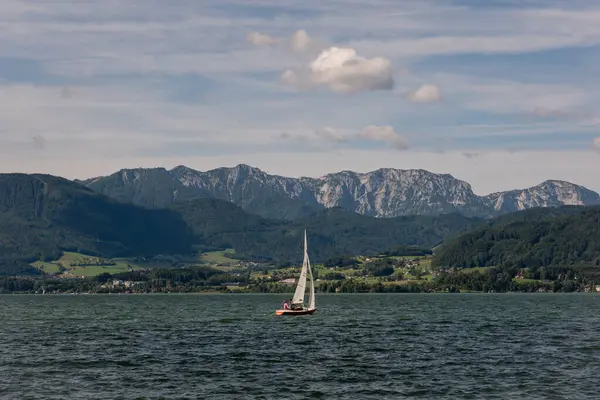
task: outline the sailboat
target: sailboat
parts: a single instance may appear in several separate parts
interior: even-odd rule
[[[304,257],[301,272],[291,304],[291,309],[280,309],[276,310],[276,315],[303,315],[312,314],[316,311],[315,300],[315,294],[314,281],[307,250],[307,244],[306,229],[304,232]],[[306,286],[307,274],[310,276],[310,291],[308,308],[304,306],[304,302]]]

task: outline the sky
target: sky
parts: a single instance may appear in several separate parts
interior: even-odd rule
[[[327,0],[202,0],[1,0],[0,5],[0,172],[39,172],[80,179],[113,173],[122,168],[187,166],[201,171],[244,163],[278,175],[316,177],[343,170],[366,172],[380,168],[421,169],[452,175],[470,183],[477,194],[534,186],[548,179],[567,180],[600,192],[600,4],[594,1],[520,0],[402,0]]]

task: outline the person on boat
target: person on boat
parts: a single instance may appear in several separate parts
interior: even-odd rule
[[[283,305],[283,309],[285,310],[289,310],[290,308],[288,301],[289,300],[285,300]]]

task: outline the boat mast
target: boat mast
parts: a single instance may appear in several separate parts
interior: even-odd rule
[[[315,295],[314,280],[311,266],[310,265],[310,261],[308,261],[308,268],[310,275],[310,290],[309,305],[308,309],[315,309]]]
[[[292,304],[297,305],[304,305],[304,300],[306,285],[307,272],[308,264],[307,245],[306,234],[306,229],[304,232],[304,253],[303,264],[297,286],[292,300]]]

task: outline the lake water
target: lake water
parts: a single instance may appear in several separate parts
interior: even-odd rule
[[[329,399],[600,399],[600,296],[591,294],[390,294],[330,295],[317,296],[319,310],[311,317],[275,317],[274,311],[285,298],[281,295],[160,295],[0,296],[0,399]]]

